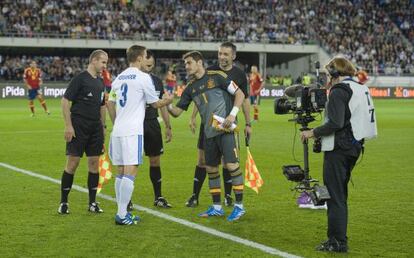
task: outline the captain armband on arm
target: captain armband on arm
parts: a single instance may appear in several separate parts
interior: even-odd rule
[[[234,95],[239,88],[236,83],[235,83],[232,81],[231,81],[227,88],[228,93],[231,93],[229,94]]]

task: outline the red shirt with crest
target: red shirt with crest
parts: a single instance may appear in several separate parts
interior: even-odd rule
[[[24,78],[28,85],[33,89],[38,89],[40,85],[41,77],[41,70],[38,68],[33,68],[35,69],[28,67],[30,68],[26,68],[24,72]]]

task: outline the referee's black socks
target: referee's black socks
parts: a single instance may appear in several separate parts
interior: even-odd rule
[[[154,194],[155,200],[162,196],[161,193],[161,168],[159,167],[154,167],[150,166],[150,178],[153,185]]]
[[[72,174],[70,174],[65,171],[64,170],[62,175],[61,182],[61,203],[67,203],[68,201],[68,196],[71,189],[73,183],[74,175]]]
[[[96,201],[96,197],[97,189],[99,181],[99,173],[95,173],[89,172],[88,175],[88,181],[89,199],[89,204],[95,203]]]

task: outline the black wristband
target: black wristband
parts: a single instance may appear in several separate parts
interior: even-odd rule
[[[251,127],[251,123],[246,123],[245,126]]]

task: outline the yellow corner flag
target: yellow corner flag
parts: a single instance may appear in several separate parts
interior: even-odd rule
[[[259,189],[263,184],[264,182],[260,175],[260,174],[257,168],[254,160],[251,154],[249,148],[248,139],[246,136],[246,142],[247,156],[245,168],[245,185],[249,187],[255,191],[258,195]]]
[[[107,153],[104,149],[104,153],[100,156],[99,161],[99,180],[97,189],[97,193],[101,193],[100,192],[102,189],[104,184],[105,184],[111,179],[112,175],[111,168],[111,164]]]

